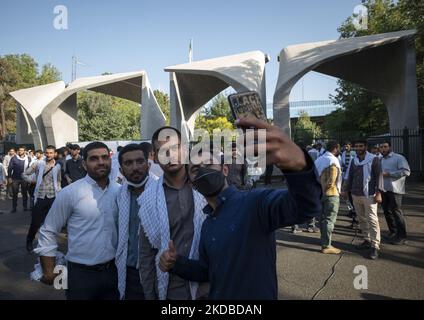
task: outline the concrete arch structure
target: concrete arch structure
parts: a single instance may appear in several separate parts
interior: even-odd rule
[[[266,55],[260,51],[253,51],[240,54],[199,61],[178,65],[166,67],[164,70],[170,73],[170,101],[171,105],[170,120],[170,124],[175,127],[182,129],[182,133],[188,137],[194,128],[194,121],[199,109],[211,99],[219,93],[230,86],[238,92],[251,90],[259,93],[265,110],[266,102],[265,73]]]
[[[63,81],[16,91],[9,93],[18,102],[17,111],[17,143],[34,143],[35,148],[44,148],[48,145],[64,146],[68,141],[78,141],[77,104],[77,93],[84,90],[89,90],[122,98],[141,104],[141,137],[149,139],[156,129],[165,124],[165,118],[154,96],[145,71],[132,72],[75,79],[67,87]]]
[[[289,96],[292,89],[299,79],[309,72],[314,71],[353,82],[372,92],[376,93],[381,97],[387,108],[389,116],[391,129],[408,128],[414,129],[418,127],[418,112],[415,47],[413,40],[416,30],[403,31],[331,41],[327,41],[290,46],[282,50],[279,57],[280,63],[278,80],[273,99],[274,122],[290,134],[290,123]]]

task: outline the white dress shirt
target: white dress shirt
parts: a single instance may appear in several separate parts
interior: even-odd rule
[[[66,256],[66,260],[76,263],[88,265],[93,265],[105,263],[115,258],[117,246],[118,211],[116,200],[119,190],[119,184],[112,182],[104,189],[100,188],[96,182],[88,175],[82,179],[76,181],[59,192],[52,206],[40,231],[38,243],[38,247],[34,250],[38,255],[43,256],[56,257],[57,241],[56,236],[67,223],[68,239],[68,252]]]

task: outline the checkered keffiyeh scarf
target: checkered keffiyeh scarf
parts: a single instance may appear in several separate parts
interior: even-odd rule
[[[120,188],[118,199],[119,216],[118,227],[118,246],[115,260],[118,272],[118,287],[120,294],[120,298],[124,299],[125,292],[126,286],[126,266],[128,250],[129,231],[129,223],[130,209],[131,197],[130,193],[128,189],[128,185],[125,181],[124,183]],[[145,185],[145,191],[152,186],[157,177],[149,173],[149,177]]]
[[[158,250],[155,260],[156,264],[157,280],[159,299],[166,300],[169,278],[169,273],[160,271],[159,264],[160,257],[164,251],[168,249],[168,243],[170,239],[170,234],[168,213],[165,195],[163,187],[163,176],[153,183],[152,187],[147,189],[138,199],[140,207],[139,215],[141,224],[148,239],[152,247]],[[203,208],[207,203],[204,197],[193,189],[193,198],[195,207],[193,220],[194,228],[194,234],[189,257],[191,259],[197,260],[199,256],[199,244],[201,227],[206,216],[203,212]],[[196,297],[198,283],[194,282],[190,282],[190,291],[193,301]]]

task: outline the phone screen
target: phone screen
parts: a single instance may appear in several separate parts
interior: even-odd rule
[[[236,119],[244,118],[248,116],[252,116],[257,118],[263,121],[268,121],[266,116],[259,96],[257,92],[250,91],[252,92],[248,92],[233,94],[228,97],[229,103],[231,107],[233,114]]]

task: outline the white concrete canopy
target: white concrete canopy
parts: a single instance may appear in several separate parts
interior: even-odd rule
[[[415,30],[396,32],[344,39],[303,44],[291,46],[283,49],[280,54],[279,76],[273,100],[274,122],[289,133],[290,127],[289,95],[294,85],[309,71],[314,71],[347,80],[357,84],[381,97],[388,111],[391,129],[397,129],[407,127],[413,129],[418,128],[418,110],[415,51],[413,38],[416,32]]]
[[[43,148],[48,145],[64,146],[68,141],[78,141],[77,106],[76,95],[78,91],[89,90],[111,95],[130,100],[141,104],[142,111],[141,128],[142,137],[148,139],[156,129],[165,124],[165,118],[153,94],[145,71],[133,72],[82,78],[76,79],[67,86],[61,81],[46,85],[16,91],[9,93],[18,103],[17,143],[34,143],[35,148]]]
[[[266,100],[265,77],[265,54],[260,51],[253,51],[240,54],[199,61],[173,66],[166,67],[165,71],[170,72],[171,125],[180,129],[186,125],[190,132],[194,127],[194,119],[191,118],[196,115],[196,111],[223,90],[230,86],[238,92],[249,91],[255,91],[259,93],[265,110]]]

